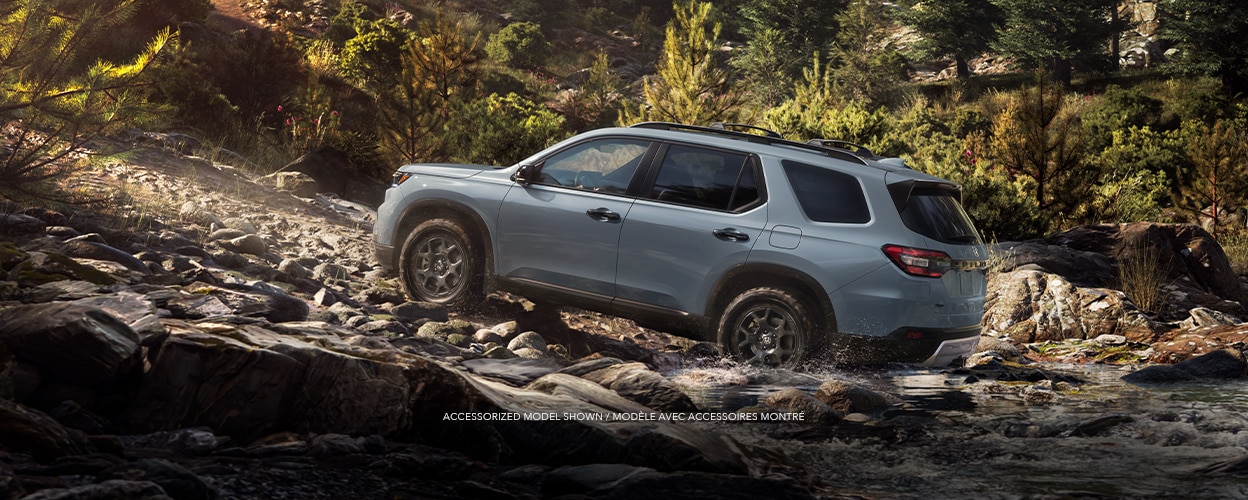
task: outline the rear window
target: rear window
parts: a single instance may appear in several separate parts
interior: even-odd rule
[[[983,244],[968,215],[964,211],[954,193],[948,190],[918,188],[913,191],[900,214],[905,225],[912,230],[922,235],[941,242],[951,244]]]
[[[782,164],[787,177],[792,186],[798,202],[806,216],[813,221],[820,222],[861,224],[871,221],[871,214],[861,186],[857,179],[851,175],[821,167],[785,160]]]

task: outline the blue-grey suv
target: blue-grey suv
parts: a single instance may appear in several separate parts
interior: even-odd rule
[[[795,142],[722,125],[707,127],[651,122],[624,128],[601,129],[577,135],[509,167],[445,164],[413,164],[400,167],[378,213],[375,235],[377,257],[386,269],[397,270],[407,294],[416,300],[461,305],[491,290],[508,290],[524,296],[625,317],[652,328],[717,342],[726,353],[747,361],[790,366],[823,351],[845,361],[895,361],[942,365],[973,352],[978,341],[985,294],[986,249],[960,203],[960,186],[836,141]]]

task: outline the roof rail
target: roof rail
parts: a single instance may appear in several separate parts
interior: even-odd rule
[[[866,165],[866,160],[852,152],[820,145],[788,140],[783,138],[777,133],[763,128],[740,124],[728,124],[718,123],[708,127],[666,122],[640,122],[630,127],[663,130],[680,130],[720,135],[733,138],[746,140],[750,142],[771,145],[779,145],[799,148],[822,154],[830,157],[861,164]],[[764,136],[726,129],[730,126],[734,127],[760,130],[769,134]]]
[[[865,147],[848,141],[836,139],[827,139],[818,138],[807,141],[807,144],[823,147],[827,147],[845,150],[855,154],[855,155],[869,159],[876,160],[885,158],[875,154],[869,149]]]

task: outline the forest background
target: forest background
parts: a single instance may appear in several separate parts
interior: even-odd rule
[[[1215,0],[927,0],[732,0],[726,1],[606,0],[265,0],[229,3],[247,18],[226,24],[210,0],[11,0],[0,5],[0,196],[14,200],[67,197],[59,181],[67,169],[90,169],[101,153],[94,140],[146,131],[176,132],[194,138],[195,153],[261,175],[276,171],[307,152],[331,148],[345,153],[358,174],[384,179],[401,163],[447,161],[507,165],[582,130],[654,120],[696,124],[731,122],[763,127],[802,141],[819,138],[847,141],[964,185],[964,205],[988,240],[1030,239],[1082,224],[1145,221],[1200,223],[1217,236],[1242,273],[1247,264],[1248,104],[1248,4]]]

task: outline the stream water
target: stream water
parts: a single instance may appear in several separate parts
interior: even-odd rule
[[[796,372],[736,367],[675,368],[667,372],[704,410],[730,411],[758,404],[769,393],[793,386],[810,392],[829,379],[848,380],[896,398],[893,407],[864,421],[825,426],[815,424],[722,422],[702,425],[733,435],[741,442],[780,449],[819,484],[820,495],[854,498],[1248,498],[1248,381],[1139,387],[1118,380],[1131,369],[1102,365],[1045,365],[1042,369],[1083,381],[1045,394],[1052,399],[1025,399],[1021,394],[1034,384],[970,380],[967,373],[902,367],[873,370]]]

